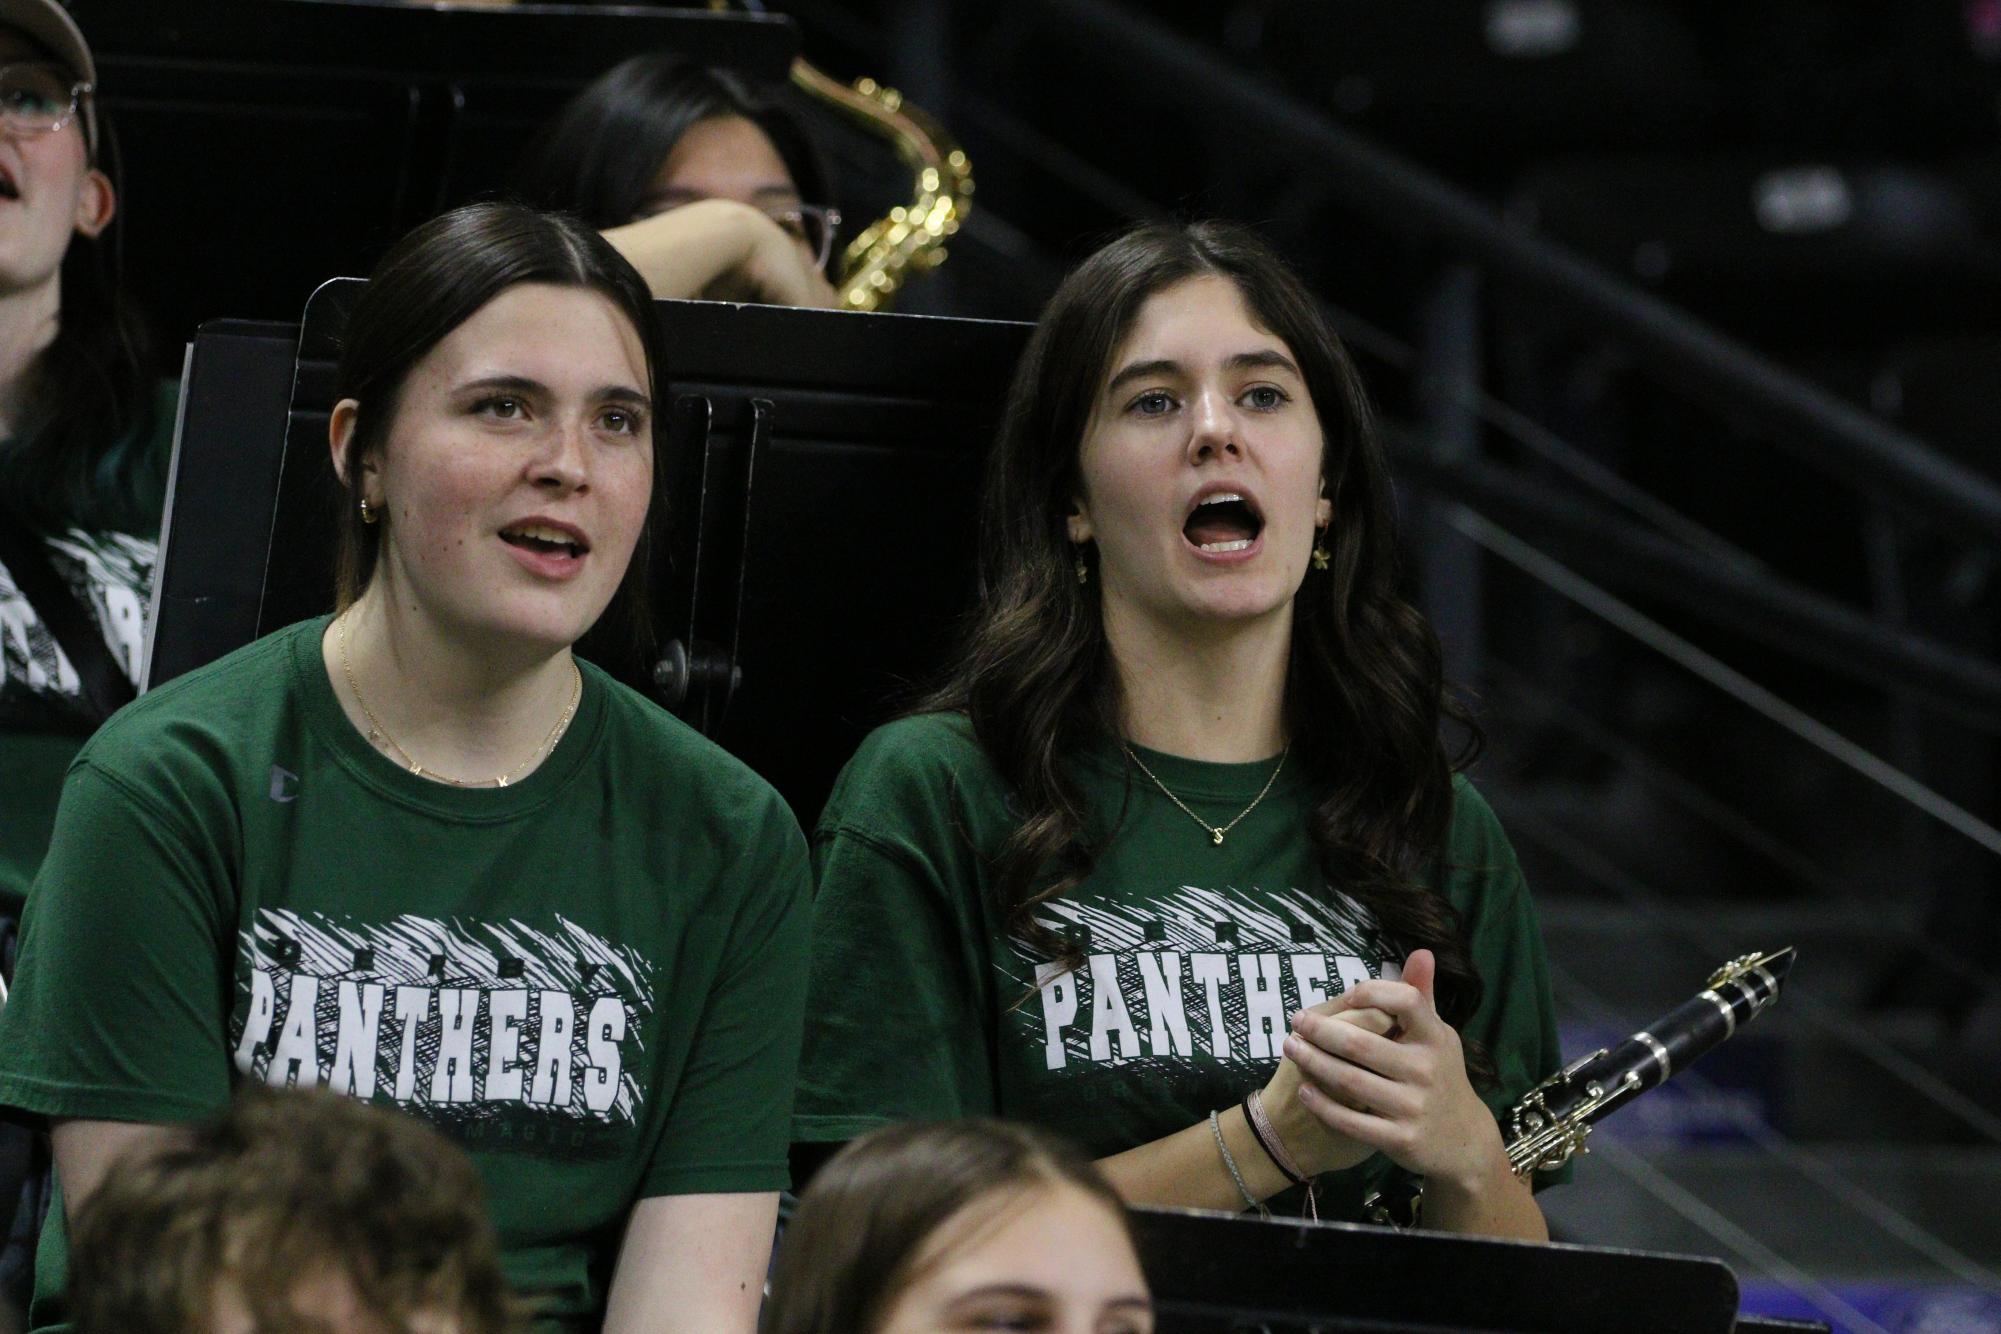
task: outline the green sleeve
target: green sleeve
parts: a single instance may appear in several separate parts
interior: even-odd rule
[[[767,788],[765,816],[753,825],[741,858],[739,909],[725,945],[725,957],[705,1007],[663,1131],[641,1186],[641,1196],[783,1190],[789,1183],[787,1148],[804,1010],[810,873],[804,838],[788,807]]]
[[[1451,896],[1464,914],[1471,952],[1484,984],[1482,1002],[1462,1032],[1483,1045],[1495,1064],[1497,1083],[1482,1096],[1500,1118],[1537,1084],[1560,1069],[1563,1063],[1558,1040],[1553,995],[1538,919],[1516,856],[1491,808],[1472,786],[1460,781],[1447,873],[1457,881]],[[1536,1174],[1537,1188],[1571,1179],[1568,1165],[1558,1171]]]
[[[29,896],[15,987],[0,1017],[0,1102],[38,1116],[133,1121],[173,1121],[199,1118],[227,1104],[230,1067],[224,1027],[229,1007],[230,877],[223,838],[204,838],[158,802],[85,761],[73,768],[59,806],[53,840]]]
[[[957,883],[955,869],[910,840],[894,837],[895,819],[871,830],[824,822],[815,843],[816,889],[808,1024],[794,1135],[800,1142],[839,1142],[892,1122],[992,1115],[998,1111],[994,1072],[995,1048],[984,932],[977,915],[978,885]],[[953,826],[942,818],[929,832],[949,840]]]

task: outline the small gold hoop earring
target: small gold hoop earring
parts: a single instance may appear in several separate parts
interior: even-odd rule
[[[361,520],[365,525],[372,525],[378,522],[380,517],[380,512],[372,507],[368,499],[364,498],[359,501],[359,512]]]

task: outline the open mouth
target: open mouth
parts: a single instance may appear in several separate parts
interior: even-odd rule
[[[1185,521],[1183,531],[1185,538],[1201,551],[1212,554],[1224,554],[1248,549],[1261,533],[1264,521],[1252,502],[1238,492],[1220,491],[1202,498]]]
[[[541,524],[525,524],[502,529],[500,538],[511,545],[540,554],[579,558],[588,552],[590,546],[579,535],[563,529]]]
[[[0,199],[18,200],[19,196],[18,187],[12,172],[0,165]]]

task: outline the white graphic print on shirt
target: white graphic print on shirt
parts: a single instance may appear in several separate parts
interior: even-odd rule
[[[1293,1012],[1323,1002],[1366,978],[1402,976],[1399,964],[1384,953],[1373,917],[1347,896],[1291,890],[1242,892],[1183,886],[1150,901],[1085,902],[1057,899],[1038,909],[1040,921],[1084,950],[1084,965],[1073,971],[1048,962],[1035,968],[1046,1066],[1160,1064],[1194,1058],[1197,1051],[1219,1063],[1276,1061]]]
[[[239,948],[248,965],[247,996],[240,979],[230,1037],[238,1070],[275,1086],[324,1084],[359,1099],[385,1097],[436,1122],[464,1122],[522,1109],[627,1125],[637,1122],[643,1093],[627,1062],[628,1043],[644,1045],[638,1030],[654,1009],[651,961],[557,915],[547,931],[523,923],[405,916],[378,923],[279,909],[260,909],[253,930],[239,935]]]
[[[64,535],[45,539],[52,565],[96,620],[117,663],[130,679],[137,680],[142,657],[150,579],[158,548],[153,541],[116,533],[96,534],[73,528]],[[4,565],[0,565],[0,700],[17,707],[29,696],[75,698],[81,694],[80,677]]]

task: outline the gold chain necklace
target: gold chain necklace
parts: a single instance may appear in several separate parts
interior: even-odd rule
[[[425,767],[391,736],[372,712],[361,691],[352,668],[348,650],[346,621],[344,616],[337,620],[337,643],[344,675],[351,692],[370,725],[368,739],[371,744],[383,743],[395,751],[412,775],[434,779],[453,786],[464,787],[484,786],[507,787],[512,779],[551,750],[572,719],[581,695],[581,672],[572,660],[573,686],[569,701],[559,720],[526,761],[503,774],[484,780],[462,780]]]
[[[1264,786],[1253,800],[1229,822],[1220,826],[1211,825],[1193,810],[1160,779],[1138,756],[1127,743],[1121,741],[1121,747],[1128,759],[1144,773],[1175,805],[1209,833],[1215,846],[1223,844],[1226,834],[1256,809],[1273,787],[1289,754],[1289,741],[1283,749],[1278,762]]]

